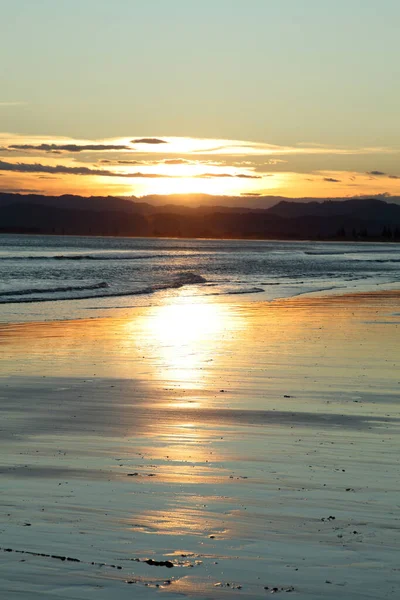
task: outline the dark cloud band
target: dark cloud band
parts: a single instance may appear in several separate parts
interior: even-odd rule
[[[118,177],[129,178],[177,178],[181,177],[156,173],[144,173],[140,172],[130,173],[120,173],[106,169],[94,169],[87,167],[75,167],[60,165],[45,165],[38,163],[12,163],[0,160],[0,171],[4,171],[26,173],[51,174],[66,174],[86,176]],[[206,173],[197,175],[196,178],[223,178],[227,177],[234,178],[260,179],[260,176],[243,174],[238,174],[234,175],[225,173]]]
[[[158,138],[141,138],[139,139],[131,140],[132,145],[133,144],[144,144],[155,145],[168,143],[166,141]]]
[[[89,144],[85,145],[71,144],[48,144],[44,143],[39,145],[25,144],[16,144],[8,146],[8,150],[33,150],[49,152],[69,152],[76,153],[88,151],[92,152],[95,151],[122,151],[133,150],[128,146],[108,144]]]
[[[203,173],[205,174],[201,174],[194,176],[197,178],[233,178],[254,179],[262,179],[262,176],[256,175],[245,174],[241,173],[240,174],[218,173]]]
[[[35,163],[31,164],[27,163],[11,163],[0,160],[0,171],[4,171],[26,173],[67,174],[89,176],[117,177],[130,178],[164,178],[169,176],[155,173],[120,173],[104,169],[92,169],[88,167],[72,167],[61,165],[43,165],[39,163]]]
[[[390,179],[400,179],[400,176],[394,175],[390,175],[384,172],[376,170],[368,172],[367,171],[367,175],[378,177],[387,177]]]

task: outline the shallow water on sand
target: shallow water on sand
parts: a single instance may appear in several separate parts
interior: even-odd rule
[[[399,410],[399,295],[391,293],[246,304],[191,303],[138,308],[119,318],[67,322],[4,325],[0,328],[1,370],[1,519],[0,590],[4,597],[18,598],[128,598],[135,597],[260,598],[277,593],[304,599],[341,599],[397,598],[400,582],[397,560],[398,534]]]

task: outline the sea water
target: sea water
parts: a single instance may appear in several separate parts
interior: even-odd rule
[[[321,293],[325,294],[376,291],[398,287],[400,283],[400,245],[387,243],[353,243],[183,239],[167,239],[17,235],[0,235],[0,322],[12,322],[51,319],[85,318],[107,314],[114,309],[157,304],[165,302],[198,301],[219,301],[236,296],[245,301],[257,300],[268,301],[304,294]]]

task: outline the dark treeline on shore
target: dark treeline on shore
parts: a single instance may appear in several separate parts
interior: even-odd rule
[[[240,238],[251,239],[315,239],[400,241],[400,205],[374,199],[327,200],[315,202],[281,201],[268,209],[251,209],[244,207],[217,206],[218,197],[213,198],[215,204],[193,208],[173,203],[175,197],[171,197],[171,204],[155,205],[141,201],[115,197],[47,196],[0,193],[0,233],[25,233],[73,235],[168,237]]]

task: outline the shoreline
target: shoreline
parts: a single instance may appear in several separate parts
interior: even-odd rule
[[[2,322],[9,322],[89,317],[115,314],[114,309],[121,308],[127,314],[131,306],[161,305],[167,303],[208,302],[260,302],[303,295],[325,295],[399,288],[397,264],[400,260],[397,246],[377,244],[370,245],[279,242],[214,241],[129,239],[124,240],[80,238],[25,239],[16,237],[10,243],[3,239],[4,277],[0,293]]]
[[[291,296],[260,300],[253,298],[261,292],[251,292],[209,294],[169,298],[160,298],[158,303],[141,305],[141,304],[115,307],[101,306],[89,309],[103,313],[95,316],[75,316],[59,318],[51,318],[45,319],[41,318],[29,320],[10,320],[0,321],[0,329],[12,325],[20,325],[32,323],[60,323],[72,321],[90,321],[100,319],[108,319],[129,317],[130,311],[151,309],[161,305],[167,301],[168,305],[181,306],[188,304],[230,304],[237,306],[257,305],[261,308],[272,304],[284,302],[300,302],[312,299],[329,301],[336,298],[346,298],[365,299],[378,297],[387,298],[394,298],[400,295],[399,283],[379,284],[380,290],[346,291],[339,287],[320,290],[300,292]],[[71,299],[50,300],[29,300],[3,303],[3,307],[31,304],[40,307],[52,303],[58,305],[62,303],[79,303],[80,301],[104,299],[110,298],[112,299],[147,296],[148,294],[133,295],[129,294],[120,294],[101,297],[87,297]],[[247,302],[243,299],[247,297]]]
[[[326,243],[353,243],[367,244],[371,243],[387,245],[390,244],[395,245],[400,243],[400,239],[389,239],[379,236],[375,237],[357,238],[350,237],[346,238],[340,237],[317,237],[313,238],[307,237],[228,237],[224,236],[216,237],[207,237],[195,236],[191,237],[162,235],[158,236],[130,235],[107,235],[84,233],[50,233],[34,231],[11,231],[9,232],[0,230],[0,236],[17,236],[38,236],[64,238],[70,238],[74,237],[81,238],[130,239],[180,240],[181,241],[223,241],[266,242],[295,242]]]

